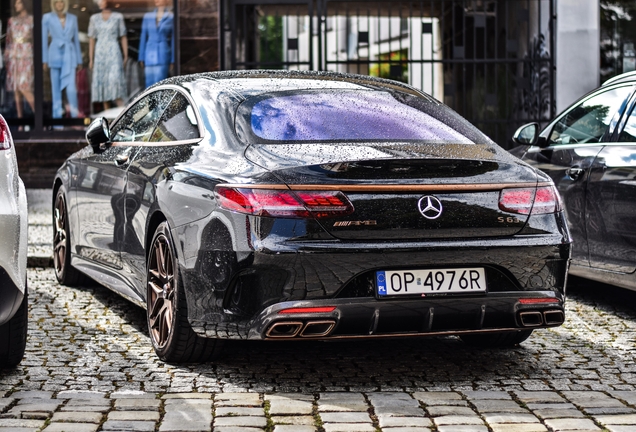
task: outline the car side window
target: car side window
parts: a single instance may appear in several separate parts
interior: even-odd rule
[[[150,141],[155,142],[163,142],[189,140],[198,138],[200,137],[197,119],[192,106],[184,95],[177,91],[172,100],[164,112],[154,131]]]
[[[633,108],[629,116],[626,121],[624,128],[619,137],[618,142],[636,142],[636,108]]]
[[[160,90],[151,93],[141,99],[132,106],[113,127],[111,133],[113,142],[145,142],[149,141],[156,125],[175,92],[174,90]]]
[[[631,86],[618,87],[596,95],[585,100],[566,113],[554,126],[549,136],[548,143],[553,144],[594,143],[599,143],[608,129],[609,124],[612,118],[630,93],[632,88]]]

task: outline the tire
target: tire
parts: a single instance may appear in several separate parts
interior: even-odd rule
[[[19,309],[15,315],[6,323],[0,327],[0,368],[12,368],[18,365],[23,358],[27,342],[28,320],[28,292],[26,291]]]
[[[82,273],[71,266],[70,229],[70,222],[68,218],[67,203],[64,188],[61,186],[57,191],[53,208],[53,246],[54,250],[53,255],[54,268],[56,277],[59,283],[68,286],[76,286],[87,282],[87,277]]]
[[[158,357],[162,360],[169,363],[199,363],[215,358],[220,354],[222,340],[204,338],[197,335],[192,329],[188,321],[188,313],[186,297],[179,271],[178,260],[167,222],[162,222],[155,231],[150,247],[146,269],[147,301],[147,321],[151,342]]]
[[[533,330],[520,330],[516,331],[475,334],[465,334],[459,336],[467,345],[485,348],[508,348],[513,347],[527,340],[532,334]]]

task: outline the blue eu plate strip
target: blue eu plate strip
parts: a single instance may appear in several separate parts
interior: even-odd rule
[[[386,284],[386,279],[385,272],[383,271],[377,271],[376,274],[376,279],[378,295],[384,296],[387,295]]]

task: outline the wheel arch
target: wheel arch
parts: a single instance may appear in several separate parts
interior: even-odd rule
[[[53,184],[51,208],[53,208],[55,204],[55,201],[58,190],[60,189],[63,184],[62,180],[60,177],[56,177]]]
[[[147,223],[145,240],[144,243],[145,252],[145,256],[146,262],[148,259],[151,243],[153,239],[155,232],[160,224],[165,221],[167,222],[167,217],[159,209],[150,216]]]
[[[58,176],[56,176],[53,183],[53,191],[56,192],[56,191],[62,184],[62,179]]]

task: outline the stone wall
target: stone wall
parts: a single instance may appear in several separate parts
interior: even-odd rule
[[[85,139],[63,140],[57,140],[38,140],[16,141],[15,146],[20,176],[27,188],[51,188],[56,171],[60,167],[67,157],[84,147],[86,143]]]

